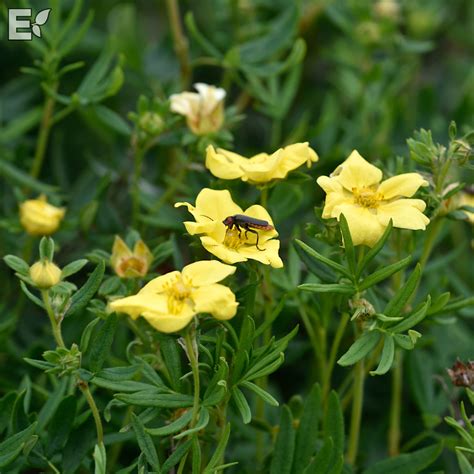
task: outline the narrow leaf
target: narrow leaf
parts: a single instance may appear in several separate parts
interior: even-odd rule
[[[381,375],[386,373],[391,367],[394,359],[395,349],[394,338],[392,334],[385,334],[384,344],[381,356],[380,361],[376,370],[370,372],[371,375]]]
[[[362,272],[366,267],[375,257],[381,250],[385,244],[391,232],[393,227],[393,222],[391,218],[389,223],[382,236],[373,247],[369,250],[360,263],[357,270],[357,278],[359,278]]]
[[[393,274],[399,271],[405,267],[409,264],[412,258],[413,257],[409,256],[393,264],[383,267],[367,277],[360,283],[358,287],[359,291],[362,291],[389,277]]]
[[[158,472],[160,472],[160,465],[159,460],[153,441],[148,433],[147,433],[143,424],[139,417],[132,413],[132,424],[140,450],[144,453],[148,463]]]
[[[232,390],[232,397],[245,425],[248,424],[251,420],[252,417],[250,407],[243,393],[236,386]]]
[[[351,294],[355,293],[355,289],[352,285],[342,284],[323,284],[311,283],[307,283],[298,286],[298,288],[305,291],[309,291],[319,293],[334,293]]]
[[[346,219],[344,214],[340,214],[339,219],[339,223],[343,239],[345,253],[351,274],[354,275],[356,274],[356,264],[355,251],[349,227]]]
[[[345,366],[352,365],[363,358],[375,348],[379,341],[381,337],[381,333],[377,331],[369,331],[364,333],[361,337],[356,340],[349,349],[338,361],[338,365]]]
[[[274,448],[272,461],[270,467],[270,474],[290,474],[293,461],[295,444],[295,430],[293,426],[293,418],[290,409],[285,404],[282,408],[277,439],[276,439]]]
[[[277,400],[269,393],[257,385],[249,381],[244,381],[240,383],[240,386],[244,387],[252,391],[256,394],[267,403],[272,406],[279,406],[279,404]]]
[[[399,323],[389,328],[391,332],[395,332],[397,333],[406,331],[410,329],[416,325],[424,319],[426,315],[427,311],[430,306],[431,300],[428,295],[427,301],[417,310],[413,312],[409,315],[403,320]]]
[[[387,316],[391,316],[395,317],[400,315],[403,311],[405,305],[415,290],[417,286],[421,276],[421,267],[418,263],[415,268],[406,282],[396,293],[392,298],[385,308],[384,312]]]

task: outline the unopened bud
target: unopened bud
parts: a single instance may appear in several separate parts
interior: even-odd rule
[[[34,264],[30,267],[30,278],[38,288],[43,289],[48,289],[61,281],[61,269],[57,265],[47,260],[39,261]]]

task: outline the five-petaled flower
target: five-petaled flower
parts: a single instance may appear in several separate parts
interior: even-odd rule
[[[20,204],[20,220],[21,224],[28,234],[36,236],[44,236],[53,234],[58,228],[65,214],[65,209],[56,207],[48,203],[46,196],[42,194],[36,199],[27,200]]]
[[[277,179],[284,179],[288,173],[306,163],[308,167],[319,159],[315,151],[306,142],[293,144],[279,149],[270,155],[266,153],[260,153],[250,158],[246,158],[233,152],[219,148],[217,150],[211,145],[208,146],[206,156],[206,166],[211,172],[215,176],[222,179],[239,179],[253,183],[259,184],[268,182]]]
[[[122,239],[118,236],[116,236],[113,245],[111,259],[111,265],[116,274],[122,278],[133,278],[142,277],[147,274],[149,267],[153,260],[153,256],[147,245],[140,239],[136,242],[132,251]]]
[[[212,190],[205,187],[197,196],[195,206],[185,202],[176,203],[174,207],[186,206],[189,212],[193,215],[195,222],[184,222],[187,231],[192,235],[199,234],[202,244],[208,251],[227,263],[235,263],[253,259],[276,268],[282,267],[283,263],[278,254],[280,243],[276,238],[278,234],[274,228],[272,220],[266,209],[259,205],[254,205],[243,211],[238,205],[234,203],[228,190]],[[271,226],[272,230],[255,230],[255,232],[248,232],[244,229],[224,225],[223,221],[227,218],[238,214],[265,221]],[[257,246],[257,235],[258,237],[258,249]]]
[[[170,95],[171,110],[186,117],[187,125],[192,132],[197,135],[202,135],[218,131],[221,127],[224,121],[224,100],[226,93],[224,89],[202,83],[196,83],[194,86],[198,92],[184,92]]]
[[[142,316],[157,330],[166,333],[176,332],[186,327],[197,313],[208,313],[218,320],[228,320],[235,316],[238,304],[232,291],[227,286],[217,283],[235,272],[236,268],[217,261],[199,261],[184,267],[182,271],[173,271],[152,280],[147,284],[135,295],[115,300],[109,303],[109,307],[113,311],[125,313],[134,319]]]
[[[347,220],[354,246],[363,244],[371,247],[378,241],[391,219],[394,227],[415,230],[424,230],[430,220],[422,213],[427,205],[421,199],[405,199],[414,195],[419,187],[429,185],[418,173],[407,173],[392,177],[382,182],[382,171],[362,158],[358,152],[354,150],[348,158],[332,173],[331,177],[322,176],[317,179],[317,183],[323,188],[327,195],[322,218],[339,218],[342,213]]]

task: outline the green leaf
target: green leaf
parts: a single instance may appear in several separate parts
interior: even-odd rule
[[[439,312],[443,310],[448,303],[450,299],[451,295],[450,292],[445,292],[440,295],[434,299],[428,311],[427,310],[427,315],[431,315]]]
[[[38,415],[38,430],[43,431],[46,426],[55,414],[62,401],[68,385],[68,381],[67,378],[62,378],[59,382],[52,393],[49,392],[46,403],[42,407]]]
[[[337,278],[336,274],[329,268],[318,260],[312,258],[305,252],[301,246],[295,245],[294,247],[300,259],[306,266],[309,272],[316,276],[323,282],[327,283],[334,282]]]
[[[315,260],[325,264],[333,269],[338,272],[350,278],[352,278],[350,271],[342,265],[322,255],[300,240],[299,239],[295,239],[296,244],[302,248],[307,255]]]
[[[106,461],[107,459],[105,447],[103,443],[95,444],[93,456],[95,464],[94,474],[106,474]]]
[[[270,467],[270,474],[290,474],[294,456],[295,440],[296,433],[293,424],[293,419],[289,406],[283,405],[281,412],[278,435],[275,442],[272,461]]]
[[[117,392],[134,392],[146,390],[150,390],[155,388],[154,386],[146,383],[131,380],[117,381],[113,381],[109,380],[96,376],[94,376],[90,381],[95,385],[104,388]]]
[[[243,393],[236,387],[232,387],[232,397],[245,425],[248,424],[251,420],[252,417],[250,407]]]
[[[380,375],[384,374],[389,371],[392,365],[395,353],[395,349],[394,338],[392,334],[386,333],[385,335],[384,344],[381,356],[380,361],[376,370],[370,372],[371,375]]]
[[[20,281],[20,286],[25,295],[35,304],[40,307],[44,309],[45,309],[45,307],[43,301],[31,292],[26,285],[24,281]]]
[[[431,297],[430,299],[429,295],[425,303],[421,305],[419,309],[413,312],[409,315],[403,320],[399,323],[389,328],[390,332],[395,332],[397,333],[406,331],[410,329],[419,323],[425,318],[426,314],[431,302]]]
[[[173,337],[169,336],[165,336],[160,339],[160,350],[164,360],[170,376],[170,382],[171,386],[174,390],[179,391],[181,387],[182,368],[181,367],[181,355],[177,345],[176,341]]]
[[[257,385],[249,381],[244,381],[239,384],[239,385],[248,389],[252,391],[263,400],[267,403],[272,406],[279,406],[279,404],[277,400],[269,393]]]
[[[361,337],[356,340],[349,349],[338,361],[338,365],[345,366],[352,365],[363,358],[375,348],[379,341],[381,337],[381,333],[378,331],[369,331],[364,333]]]
[[[193,402],[193,398],[192,396],[176,393],[162,393],[157,390],[147,390],[128,394],[121,393],[114,395],[117,399],[131,405],[150,407],[173,408],[184,408],[192,406]]]
[[[72,296],[71,300],[71,304],[66,314],[68,317],[82,310],[87,305],[90,300],[94,295],[98,289],[104,275],[105,269],[105,264],[102,260],[97,266],[90,276],[85,284]]]
[[[53,261],[55,247],[54,240],[50,237],[42,237],[39,244],[39,251],[40,259],[42,260],[46,260]]]
[[[46,451],[49,457],[63,448],[73,427],[75,419],[76,411],[77,399],[76,395],[69,395],[61,400],[54,415],[51,420],[48,427],[48,441],[46,445]]]
[[[208,409],[204,407],[201,407],[198,420],[197,419],[196,425],[192,428],[186,430],[174,436],[174,439],[180,439],[189,435],[197,432],[203,429],[208,425],[210,418]]]
[[[362,260],[358,266],[357,271],[357,278],[358,280],[363,271],[367,266],[383,248],[391,232],[393,227],[393,222],[391,218],[389,223],[382,236],[377,242],[367,253]]]
[[[58,188],[43,183],[33,178],[28,174],[9,163],[6,160],[0,159],[0,174],[23,188],[30,189],[39,192],[39,193],[52,194],[56,192]]]
[[[22,259],[14,255],[7,255],[3,257],[3,259],[8,266],[16,272],[17,272],[23,275],[28,276],[29,274],[29,265]]]
[[[410,262],[413,257],[409,256],[393,264],[384,267],[378,270],[364,279],[358,286],[359,291],[362,291],[389,277],[393,274],[399,271],[407,266]]]
[[[88,259],[80,259],[72,262],[63,267],[61,273],[61,278],[64,279],[71,275],[72,275],[78,272],[88,263]]]
[[[295,448],[294,462],[292,470],[293,474],[300,474],[308,464],[315,450],[315,443],[312,441],[317,439],[319,427],[319,421],[321,414],[321,389],[319,384],[314,384],[310,393],[307,397],[304,406],[300,419],[296,437]],[[332,448],[332,440],[331,442],[331,450]]]
[[[319,293],[335,293],[348,294],[352,294],[356,292],[355,288],[351,285],[345,284],[326,284],[309,283],[303,284],[298,286],[298,288],[305,291],[309,291]]]
[[[406,303],[410,298],[417,287],[421,276],[421,267],[419,263],[418,263],[415,268],[406,282],[395,294],[385,308],[384,313],[388,316],[394,317],[398,316],[402,313]]]
[[[137,440],[140,449],[144,454],[146,458],[148,463],[152,466],[155,471],[160,472],[160,464],[158,456],[153,441],[150,436],[147,432],[142,422],[139,417],[132,413],[132,424]]]
[[[213,43],[206,38],[198,29],[195,22],[192,12],[188,12],[185,17],[185,21],[187,28],[192,36],[203,50],[204,51],[211,56],[220,59],[223,57],[222,53],[215,47]]]
[[[174,421],[162,427],[158,428],[146,428],[146,430],[150,435],[155,436],[167,436],[176,433],[184,428],[191,421],[192,417],[192,410],[186,410],[184,414]]]
[[[298,471],[294,471],[294,474],[298,474],[300,472],[304,474],[329,474],[331,467],[335,467],[332,464],[334,456],[334,445],[331,437],[325,437],[322,447],[320,449],[314,457],[309,465],[305,469]]]
[[[92,337],[91,345],[89,355],[89,369],[93,372],[98,372],[102,367],[109,354],[117,325],[117,315],[113,313],[109,315]]]
[[[457,449],[455,449],[458,463],[461,473],[462,474],[473,474],[473,468],[471,463],[467,458],[462,452],[461,450]]]
[[[352,275],[356,275],[356,262],[355,251],[349,227],[346,219],[344,214],[340,214],[339,219],[339,223],[343,239],[344,248],[346,257],[349,267],[349,269]]]
[[[26,111],[23,115],[18,116],[6,124],[0,129],[0,143],[7,145],[12,143],[16,139],[23,135],[38,124],[42,115],[42,107],[36,107]]]
[[[438,444],[407,454],[403,454],[399,456],[383,460],[375,464],[364,471],[363,474],[397,474],[401,473],[406,474],[415,474],[426,468],[434,462],[440,454],[442,450],[442,444]]]
[[[22,450],[25,444],[33,435],[36,429],[37,422],[33,424],[21,431],[9,437],[4,441],[0,445],[0,469],[6,466],[16,459]]]
[[[203,474],[214,474],[219,463],[221,459],[223,459],[226,447],[229,439],[230,433],[230,423],[227,423],[224,430],[219,439],[218,444],[209,462],[205,469]]]
[[[97,318],[88,323],[83,332],[81,336],[80,346],[79,346],[82,353],[84,354],[87,350],[89,346],[89,343],[96,325],[102,320],[99,316]]]
[[[334,448],[333,453],[333,464],[336,465],[342,457],[344,452],[344,419],[341,405],[338,394],[334,390],[329,394],[328,403],[326,414],[325,413],[324,426],[326,435],[332,438]]]
[[[395,343],[400,347],[405,350],[411,350],[413,349],[415,345],[412,339],[408,335],[400,334],[393,334],[394,340]]]
[[[174,467],[183,457],[187,453],[191,446],[192,442],[191,439],[186,441],[182,444],[177,447],[170,456],[163,464],[161,470],[162,473],[167,473],[171,472],[172,467]]]
[[[93,112],[94,116],[102,123],[110,129],[120,135],[129,137],[131,133],[131,129],[129,125],[121,116],[111,109],[102,105],[93,105],[89,110],[89,112]]]

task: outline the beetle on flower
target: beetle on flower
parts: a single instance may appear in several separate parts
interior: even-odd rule
[[[175,207],[185,206],[195,219],[195,223],[188,221],[184,223],[189,235],[200,235],[201,242],[208,251],[227,263],[241,262],[253,259],[276,268],[283,267],[283,263],[278,254],[280,243],[276,238],[279,234],[275,229],[271,218],[265,208],[259,205],[252,205],[244,211],[233,201],[228,190],[215,190],[204,188],[197,196],[195,206],[185,202],[176,202]],[[242,231],[234,226],[227,225],[223,222],[228,218],[237,215],[241,215],[265,222],[266,227],[250,233]],[[257,248],[257,235],[259,248]]]

